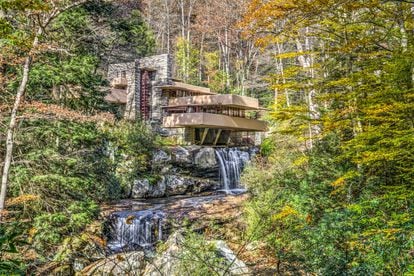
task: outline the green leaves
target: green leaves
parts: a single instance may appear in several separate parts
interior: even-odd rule
[[[119,198],[121,194],[128,195],[130,185],[136,176],[147,172],[152,150],[154,146],[154,136],[145,126],[138,123],[125,122],[114,125],[99,125],[88,122],[77,122],[54,119],[39,119],[33,118],[21,121],[19,131],[16,136],[16,153],[14,157],[16,165],[12,167],[10,182],[10,198],[16,198],[27,193],[36,197],[35,201],[22,201],[9,207],[17,220],[24,220],[29,222],[19,227],[24,231],[30,229],[30,238],[31,244],[42,257],[53,257],[54,251],[65,237],[79,233],[89,224],[99,216],[99,204],[105,201]]]
[[[23,244],[21,234],[16,230],[18,229],[14,229],[10,232],[5,229],[4,225],[0,225],[0,275],[23,275],[24,266],[21,260],[19,259],[17,254],[18,252],[17,246]]]

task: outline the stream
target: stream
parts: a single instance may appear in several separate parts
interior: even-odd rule
[[[247,152],[236,148],[220,148],[215,150],[216,156],[219,166],[220,190],[189,196],[176,196],[153,199],[133,200],[132,199],[122,200],[109,206],[104,211],[104,215],[108,217],[106,229],[108,241],[107,245],[109,250],[114,253],[141,250],[151,250],[157,242],[165,240],[171,232],[171,229],[180,224],[185,220],[199,221],[201,217],[205,218],[213,207],[221,207],[244,196],[245,190],[240,182],[240,177],[243,170],[256,152],[252,151]]]

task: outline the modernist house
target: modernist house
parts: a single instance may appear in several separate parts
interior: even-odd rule
[[[257,99],[231,94],[218,94],[213,92],[208,88],[191,85],[173,79],[171,70],[172,64],[170,57],[166,54],[138,59],[130,63],[111,64],[108,69],[108,79],[111,84],[111,91],[104,99],[109,102],[118,105],[124,114],[124,118],[132,120],[140,118],[152,126],[154,130],[165,136],[174,136],[187,143],[201,145],[238,145],[256,142],[256,133],[266,131],[267,128],[265,122],[258,120],[256,115],[261,109]]]

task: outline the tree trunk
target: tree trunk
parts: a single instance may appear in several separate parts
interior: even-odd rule
[[[164,4],[165,6],[166,17],[166,21],[167,43],[167,52],[170,56],[171,52],[171,33],[170,10],[169,1],[167,0],[165,0]]]
[[[24,67],[23,65],[22,79],[18,88],[15,100],[11,114],[9,126],[7,130],[6,147],[6,152],[4,161],[2,178],[0,194],[0,219],[1,217],[1,212],[5,209],[5,205],[8,183],[10,169],[12,158],[13,149],[14,143],[14,134],[17,123],[17,114],[18,110],[26,89],[29,78],[30,67],[32,58],[30,52],[25,60]],[[39,27],[32,44],[32,49],[34,49],[38,46],[39,38],[43,32],[43,28]]]
[[[14,143],[14,133],[17,123],[17,115],[18,109],[26,88],[29,77],[30,66],[31,62],[31,56],[29,55],[25,60],[23,71],[22,79],[17,92],[14,104],[11,115],[9,126],[7,130],[6,147],[6,151],[3,169],[2,180],[0,194],[0,219],[2,211],[4,211],[8,184],[8,180],[12,158],[13,147]],[[37,38],[34,39],[37,40]]]
[[[42,36],[44,28],[46,28],[52,20],[58,16],[61,13],[69,9],[80,5],[86,2],[88,0],[78,0],[80,1],[75,1],[61,8],[54,8],[49,15],[45,17],[43,22],[39,22],[39,28],[35,34],[33,39],[31,51],[28,53],[24,63],[22,75],[22,79],[19,85],[16,96],[12,111],[10,117],[10,121],[9,126],[7,130],[6,145],[6,152],[4,161],[2,179],[0,193],[0,220],[5,209],[5,205],[8,185],[9,175],[11,164],[13,151],[14,141],[14,135],[17,123],[17,114],[19,107],[24,95],[29,79],[30,68],[32,59],[32,51],[37,48],[39,42],[39,38]]]
[[[277,60],[279,66],[279,70],[281,77],[282,84],[286,85],[286,81],[284,73],[284,66],[282,58],[279,57]],[[284,87],[284,92],[286,100],[286,106],[289,107],[290,107],[290,102],[288,90],[285,88]],[[282,54],[282,46],[278,41],[276,44],[277,47],[277,51],[279,55]]]

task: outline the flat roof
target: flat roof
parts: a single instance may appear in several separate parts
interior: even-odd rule
[[[186,83],[173,81],[172,83],[168,85],[164,85],[158,86],[156,86],[165,90],[182,90],[191,92],[202,95],[215,95],[218,93],[211,92],[210,88],[209,88],[198,86],[187,84]]]

